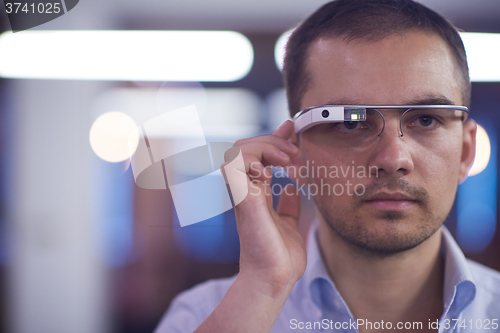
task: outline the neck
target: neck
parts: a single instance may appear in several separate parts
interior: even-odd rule
[[[395,324],[400,321],[421,321],[425,330],[428,324],[428,320],[434,321],[440,318],[443,310],[443,290],[444,266],[439,253],[441,241],[441,231],[439,230],[428,239],[414,248],[394,255],[379,256],[368,253],[345,241],[320,218],[319,231],[318,235],[320,248],[328,271],[337,288],[349,307],[355,319],[364,319],[374,322],[389,321]],[[366,331],[360,328],[360,332]]]

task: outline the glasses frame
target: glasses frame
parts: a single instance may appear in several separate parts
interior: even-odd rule
[[[452,105],[321,105],[307,108],[296,113],[293,118],[295,133],[298,134],[316,125],[323,123],[329,123],[349,121],[365,121],[362,119],[346,119],[344,115],[343,119],[338,116],[334,119],[324,119],[324,115],[322,118],[317,115],[312,113],[319,113],[329,109],[343,108],[343,113],[351,109],[364,109],[366,115],[366,109],[372,109],[381,115],[383,122],[383,126],[381,132],[377,135],[380,137],[385,128],[385,119],[382,114],[378,109],[406,109],[402,114],[400,120],[400,134],[403,138],[402,123],[402,119],[405,114],[412,110],[425,109],[437,109],[450,110],[465,111],[462,117],[462,121],[466,120],[470,111],[466,106]],[[307,117],[308,113],[311,117]],[[316,115],[315,119],[312,118]]]

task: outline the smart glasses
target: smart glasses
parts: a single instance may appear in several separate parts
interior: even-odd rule
[[[329,134],[332,138],[354,144],[361,143],[367,140],[381,136],[385,128],[386,121],[380,110],[394,110],[401,114],[399,122],[399,133],[401,137],[406,134],[419,139],[426,137],[431,138],[448,133],[455,128],[457,123],[464,122],[468,115],[468,108],[464,106],[450,105],[363,105],[324,105],[307,108],[299,112],[293,117],[295,132],[299,134],[314,126],[322,125],[321,130]]]

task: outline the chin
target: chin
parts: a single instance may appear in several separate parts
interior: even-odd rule
[[[379,256],[388,256],[404,252],[413,249],[427,240],[440,228],[441,224],[440,219],[421,218],[409,218],[407,213],[399,211],[385,211],[378,213],[374,216],[367,217],[362,215],[354,215],[354,217],[349,219],[343,219],[338,215],[334,217],[323,214],[326,224],[337,234],[348,243],[352,245],[357,249],[363,252]]]

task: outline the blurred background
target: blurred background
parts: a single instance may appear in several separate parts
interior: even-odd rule
[[[204,34],[199,42],[188,45],[154,39],[150,46],[146,38],[136,46],[137,39],[127,36],[128,46],[112,45],[116,62],[124,61],[126,71],[111,74],[109,58],[110,47],[93,36],[81,53],[69,62],[63,54],[71,45],[61,42],[60,49],[47,50],[43,45],[33,46],[19,54],[0,43],[0,151],[0,332],[93,332],[151,332],[172,300],[179,292],[208,279],[233,275],[237,272],[239,247],[233,211],[229,210],[200,223],[181,228],[169,188],[147,189],[137,187],[127,155],[114,156],[118,146],[103,141],[123,135],[119,132],[131,122],[135,126],[164,113],[191,104],[196,104],[206,142],[233,142],[239,138],[272,132],[288,115],[279,66],[281,36],[326,1],[320,0],[233,1],[225,0],[143,0],[83,0],[68,13],[32,30],[138,30],[177,31],[182,30],[235,31],[237,38],[213,47],[196,47],[212,37]],[[487,57],[474,67],[471,116],[482,126],[478,136],[478,154],[473,173],[459,188],[457,199],[446,223],[468,257],[500,271],[500,234],[498,226],[498,166],[497,142],[500,131],[500,39],[494,35],[467,35],[467,53]],[[500,2],[489,0],[425,0],[421,1],[451,20],[464,32],[500,33]],[[186,70],[173,77],[157,75],[161,68],[191,68],[210,53],[231,55],[237,61],[214,65],[206,76],[188,76]],[[301,229],[304,234],[314,215],[312,203],[302,199]],[[2,3],[0,21],[2,31],[11,30]],[[128,73],[145,72],[148,64],[152,67],[150,78]],[[149,140],[171,140],[157,133]],[[234,73],[223,73],[227,67],[234,68]],[[220,193],[206,193],[208,198]]]

